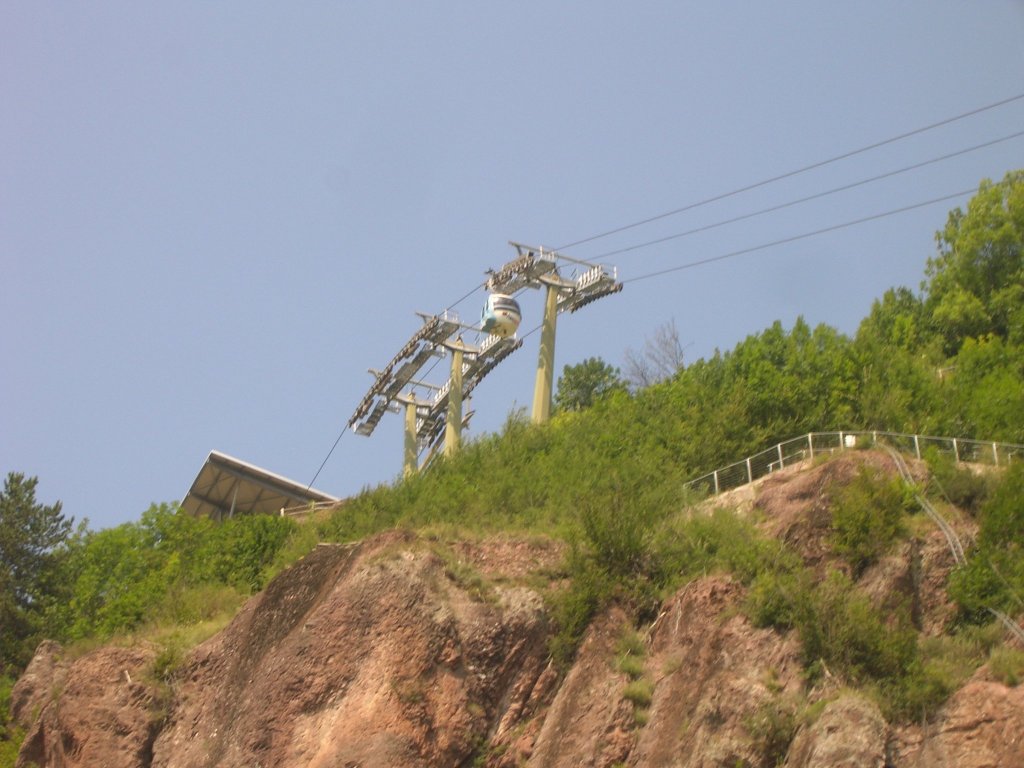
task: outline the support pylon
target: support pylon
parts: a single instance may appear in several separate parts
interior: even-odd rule
[[[417,427],[418,409],[425,404],[416,398],[414,393],[396,395],[395,399],[405,406],[403,477],[408,477],[417,473],[419,469],[418,463],[419,443],[417,436]]]
[[[546,283],[546,290],[543,319],[532,411],[532,423],[537,424],[546,422],[550,416],[552,395],[557,313],[558,287],[551,283]]]
[[[403,476],[408,477],[417,473],[418,469],[418,449],[416,431],[417,406],[414,398],[405,402],[404,458],[403,465]]]
[[[445,431],[444,454],[449,457],[457,452],[461,443],[462,411],[463,365],[464,349],[461,345],[461,338],[459,345],[446,345],[452,353],[451,373],[447,414],[445,425]]]

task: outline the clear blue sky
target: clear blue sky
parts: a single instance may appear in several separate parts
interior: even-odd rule
[[[372,380],[366,368],[382,366],[420,325],[414,311],[439,312],[513,255],[508,239],[554,247],[745,186],[1024,92],[1024,3],[1019,0],[819,2],[310,2],[43,3],[11,1],[0,5],[0,468],[39,476],[39,497],[98,528],[136,519],[151,502],[180,500],[211,448],[308,483]],[[799,314],[850,333],[887,286],[917,287],[948,211],[962,199],[627,286],[622,293],[559,320],[557,368],[597,354],[617,366],[661,324],[674,320],[692,360],[726,348],[780,318],[788,327]],[[972,188],[1024,164],[1024,140],[1019,138],[852,191],[613,258],[624,279]],[[1024,99],[936,130],[710,205],[567,251],[584,258],[774,205],[1024,130]],[[388,415],[370,439],[345,434],[315,485],[340,496],[396,477],[401,470],[402,420]],[[497,429],[512,408],[530,403],[537,350],[537,333],[475,390],[473,434]],[[524,331],[539,323],[540,296],[526,295]],[[474,319],[482,293],[457,308]]]

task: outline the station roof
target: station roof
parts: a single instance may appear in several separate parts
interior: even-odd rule
[[[278,515],[283,508],[302,506],[320,502],[339,502],[340,499],[220,452],[212,450],[181,503],[181,508],[196,516],[204,515],[220,519],[231,516],[261,513]]]

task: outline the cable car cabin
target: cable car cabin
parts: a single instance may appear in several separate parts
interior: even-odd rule
[[[504,338],[513,335],[516,331],[521,321],[521,311],[518,303],[512,296],[494,293],[489,295],[481,315],[481,331],[491,334]]]

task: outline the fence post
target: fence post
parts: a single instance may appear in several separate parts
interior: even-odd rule
[[[718,474],[718,470],[715,470],[713,473],[715,493],[717,496],[720,492],[720,490]]]
[[[779,459],[780,469],[784,469],[783,451],[781,442],[777,446],[777,451]]]
[[[998,468],[999,463],[997,445],[994,441],[992,444],[994,463]]]
[[[749,456],[746,460],[746,464],[748,477],[748,484],[753,482],[751,463]]]
[[[952,439],[956,463],[960,461],[958,447],[957,438]]]
[[[839,446],[840,450],[846,449],[845,448],[845,442],[844,435],[842,431],[839,431]]]
[[[914,440],[915,454],[917,459],[920,460],[921,456],[919,444],[919,437],[916,433],[914,436]]]
[[[813,440],[813,433],[808,433],[809,457],[812,461],[814,457]]]

